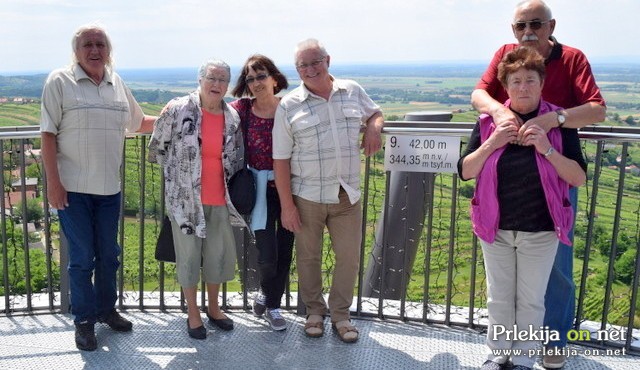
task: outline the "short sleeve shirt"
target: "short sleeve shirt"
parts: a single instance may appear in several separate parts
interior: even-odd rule
[[[257,170],[273,170],[272,145],[272,133],[274,122],[274,118],[264,118],[256,116],[252,111],[252,105],[253,99],[243,98],[229,103],[239,114],[245,142],[245,149],[248,165]]]
[[[57,147],[57,163],[61,181],[67,191],[101,195],[111,195],[120,192],[120,169],[122,161],[123,146],[126,131],[133,132],[138,130],[144,115],[140,107],[120,77],[114,72],[106,71],[102,82],[97,86],[77,63],[66,68],[55,70],[48,77],[43,88],[40,128],[41,132],[48,132],[56,135]]]
[[[328,101],[312,93],[302,84],[282,98],[276,112],[273,133],[273,159],[290,159],[292,194],[313,202],[328,204],[337,204],[340,187],[345,189],[352,204],[356,203],[360,196],[360,172],[361,168],[359,132],[369,118],[380,111],[379,106],[373,102],[360,85],[353,81],[334,79],[332,91]]]
[[[545,71],[546,75],[542,92],[542,98],[547,101],[562,108],[571,108],[582,105],[588,102],[595,102],[605,106],[605,102],[597,85],[589,63],[585,55],[580,50],[558,43],[552,36],[551,40],[554,44],[551,53],[545,62],[546,66]],[[478,83],[475,89],[482,89],[487,91],[489,95],[499,102],[506,102],[508,95],[497,78],[498,66],[505,54],[517,48],[519,44],[506,44],[496,51],[490,64]]]

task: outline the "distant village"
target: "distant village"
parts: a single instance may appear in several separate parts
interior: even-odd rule
[[[20,104],[39,103],[40,99],[31,98],[23,97],[0,97],[0,104],[12,103],[13,104]]]

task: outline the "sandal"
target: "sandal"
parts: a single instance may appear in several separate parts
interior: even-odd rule
[[[324,328],[323,317],[319,315],[310,315],[307,319],[304,329],[306,336],[314,338],[322,337],[324,333]]]
[[[341,341],[345,343],[353,343],[357,341],[359,337],[359,331],[348,321],[341,321],[337,323],[332,324],[333,329],[338,335]]]

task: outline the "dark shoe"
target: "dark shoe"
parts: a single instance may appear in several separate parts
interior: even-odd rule
[[[215,326],[223,330],[228,331],[233,330],[234,326],[234,325],[233,321],[229,318],[221,319],[215,319],[207,313],[207,317],[209,321],[209,323],[213,326]]]
[[[483,370],[499,370],[503,369],[503,365],[499,364],[496,362],[489,360],[488,360],[484,362],[480,369]]]
[[[195,339],[202,340],[206,339],[206,328],[202,325],[196,328],[190,328],[189,321],[187,318],[187,325],[188,333],[190,337]]]
[[[92,323],[85,322],[75,324],[75,339],[76,347],[81,350],[86,351],[93,351],[97,349],[97,342],[94,329],[94,324]]]
[[[98,320],[99,322],[107,324],[110,328],[116,331],[123,332],[128,332],[132,330],[132,323],[126,319],[121,316],[115,309],[111,310],[106,316]]]
[[[279,308],[275,308],[273,309],[267,309],[264,318],[270,325],[273,330],[280,331],[287,329],[287,322],[281,314]]]
[[[258,291],[255,296],[252,309],[255,316],[260,317],[265,313],[266,309],[266,296],[260,291]]]

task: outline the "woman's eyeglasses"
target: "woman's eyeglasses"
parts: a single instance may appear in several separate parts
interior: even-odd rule
[[[254,83],[256,81],[261,81],[259,82],[266,80],[269,76],[269,74],[259,74],[254,77],[249,77],[245,79],[245,83],[248,85],[250,85]]]
[[[531,30],[539,30],[542,26],[542,25],[547,23],[551,21],[550,20],[544,21],[537,20],[533,20],[531,21],[519,21],[514,23],[514,28],[518,31],[524,31],[527,26],[528,25]]]
[[[225,84],[229,83],[229,80],[221,78],[217,78],[214,76],[206,76],[205,79],[208,82],[212,84],[216,83],[216,82],[220,84]]]

